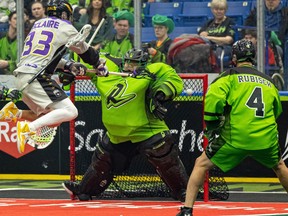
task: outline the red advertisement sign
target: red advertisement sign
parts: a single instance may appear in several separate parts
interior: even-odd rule
[[[16,123],[11,121],[12,122],[0,121],[0,151],[2,151],[10,155],[15,158],[19,158],[35,150],[35,148],[29,145],[27,145],[26,144],[24,153],[22,153],[20,154],[17,149],[17,138]]]

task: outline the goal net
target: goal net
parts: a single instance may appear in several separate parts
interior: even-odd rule
[[[181,95],[175,98],[172,102],[167,104],[168,112],[165,120],[171,131],[177,139],[181,158],[189,176],[190,175],[196,158],[202,153],[205,147],[206,139],[203,140],[203,134],[204,122],[203,117],[204,99],[208,84],[208,74],[179,74],[184,82],[184,90]],[[77,77],[70,90],[70,97],[78,109],[79,114],[76,120],[70,122],[70,177],[72,181],[80,181],[86,170],[90,164],[92,156],[98,136],[103,136],[105,133],[105,129],[101,120],[101,97],[94,85],[88,77]],[[147,162],[143,156],[136,156],[132,161],[130,166],[124,173],[116,173],[111,185],[97,198],[108,198],[155,197],[171,197],[169,189],[159,177],[151,165]],[[205,201],[209,199],[218,200],[227,200],[229,195],[227,185],[222,174],[219,169],[213,169],[207,176],[205,183],[199,192],[199,197]]]

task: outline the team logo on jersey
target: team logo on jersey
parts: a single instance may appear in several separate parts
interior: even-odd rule
[[[128,84],[126,80],[123,80],[112,87],[106,95],[106,103],[107,109],[110,109],[112,107],[119,107],[127,103],[132,100],[136,97],[136,94],[134,93],[125,94],[126,91],[128,87]]]
[[[60,98],[62,94],[61,93],[58,89],[55,89],[53,92],[53,94],[58,98],[59,96]]]

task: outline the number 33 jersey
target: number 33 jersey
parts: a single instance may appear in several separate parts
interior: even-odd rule
[[[278,91],[270,77],[258,71],[252,67],[244,66],[229,69],[218,77],[210,84],[205,100],[204,120],[209,121],[218,120],[220,115],[225,115],[225,121],[220,133],[223,139],[235,147],[248,150],[255,150],[268,148],[272,145],[278,142],[278,133],[276,120],[282,111],[282,107]]]
[[[18,67],[14,72],[14,74],[18,72],[25,73],[34,73],[38,72],[41,68],[47,65],[47,64],[67,42],[73,38],[78,32],[72,24],[67,20],[63,20],[53,17],[41,19],[35,22],[30,32],[27,36],[24,42],[23,52],[21,56],[20,61],[17,66]],[[56,67],[62,56],[61,55],[45,70],[49,73],[53,73]]]

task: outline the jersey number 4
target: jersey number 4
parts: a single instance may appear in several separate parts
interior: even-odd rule
[[[263,94],[262,89],[263,88],[257,87],[253,89],[253,91],[250,96],[246,102],[246,106],[251,109],[254,109],[255,111],[255,116],[263,118],[264,116],[264,111]]]

